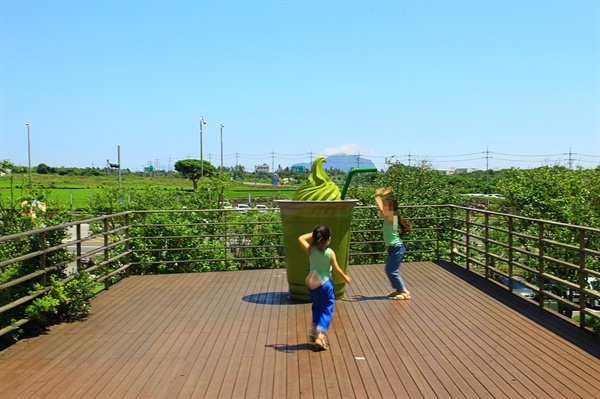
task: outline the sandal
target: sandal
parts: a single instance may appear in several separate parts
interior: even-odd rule
[[[402,294],[402,293],[393,297],[391,297],[391,299],[396,300],[408,300],[412,299],[410,295],[411,294]]]
[[[326,350],[328,346],[326,338],[326,336],[323,332],[319,332],[315,341],[315,345],[316,345],[318,349],[322,350]]]

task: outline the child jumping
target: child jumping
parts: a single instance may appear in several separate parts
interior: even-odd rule
[[[375,191],[375,201],[383,218],[383,234],[384,240],[388,248],[385,270],[393,289],[387,296],[392,299],[401,300],[411,299],[411,294],[406,288],[399,271],[402,260],[405,253],[405,246],[399,234],[399,223],[398,206],[397,201],[387,197],[392,191],[392,187],[380,188]]]
[[[329,246],[331,239],[331,231],[329,227],[325,225],[317,225],[313,231],[302,235],[298,239],[299,243],[309,256],[310,262],[310,271],[316,271],[322,280],[322,285],[314,289],[309,289],[310,296],[312,301],[312,325],[310,334],[311,340],[319,349],[327,349],[328,344],[326,335],[333,316],[335,302],[334,287],[331,277],[332,271],[341,277],[347,283],[351,283],[351,278],[339,267],[335,253]]]

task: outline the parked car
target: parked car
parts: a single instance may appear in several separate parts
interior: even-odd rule
[[[546,278],[544,280],[544,284],[543,290],[554,294],[563,297],[565,292],[564,285],[560,285],[557,281]],[[539,281],[537,276],[535,276],[530,278],[530,283],[539,287]]]
[[[268,208],[266,205],[261,204],[257,204],[255,208],[260,212],[266,212]]]
[[[242,212],[242,213],[246,213],[250,208],[251,207],[247,204],[238,204],[236,208],[236,210]]]
[[[528,282],[524,277],[520,276],[513,276],[513,283],[512,281],[513,292],[514,292],[526,298],[530,299],[534,299],[536,295],[535,291],[523,284]],[[499,276],[497,280],[506,286],[509,287],[509,278],[505,276]]]
[[[223,209],[232,209],[232,207],[231,203],[225,201],[220,203],[220,207]]]
[[[600,279],[593,277],[588,277],[586,285],[586,288],[600,293]],[[595,298],[586,297],[586,302],[589,307],[594,308],[600,308],[600,299],[593,297]],[[579,292],[573,292],[573,303],[579,303]]]

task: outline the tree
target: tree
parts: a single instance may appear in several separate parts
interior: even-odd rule
[[[543,250],[545,261],[540,272],[546,272],[565,280],[577,283],[581,277],[586,279],[589,275],[581,275],[578,269],[563,266],[562,262],[555,262],[551,259],[558,259],[577,265],[582,261],[581,252],[571,250],[581,245],[581,236],[567,225],[577,225],[600,228],[600,167],[593,169],[580,168],[573,170],[560,166],[545,166],[539,168],[526,170],[512,169],[503,175],[498,182],[499,189],[506,197],[505,201],[513,213],[529,218],[549,220],[566,224],[564,225],[549,225],[542,231],[544,239],[562,243],[563,245],[544,246],[527,238],[541,235],[539,224],[525,219],[516,221],[514,228],[527,233],[517,238],[516,244],[532,252]],[[590,254],[584,254],[586,269],[600,271],[600,263],[597,256]],[[585,238],[586,248],[598,248],[600,241],[599,234],[588,233]],[[567,295],[572,300],[573,290],[557,282],[554,290],[561,295]],[[559,311],[569,315],[572,309],[563,307],[559,302]],[[539,263],[535,261],[530,267],[537,268]]]
[[[37,167],[37,173],[40,174],[50,174],[55,173],[55,170],[49,166],[43,163],[40,163]]]
[[[211,177],[217,173],[217,169],[211,164],[205,160],[201,161],[194,159],[187,159],[185,160],[181,160],[176,162],[174,166],[176,171],[180,173],[184,177],[189,179],[193,182],[194,192],[198,186],[198,180],[202,177]]]
[[[354,240],[361,243],[355,245],[356,252],[366,254],[354,256],[352,262],[370,264],[385,262],[384,254],[386,250],[385,245],[381,240],[381,234],[377,232],[381,225],[380,216],[373,198],[375,187],[386,187],[391,186],[393,190],[391,197],[397,200],[400,207],[401,215],[410,221],[415,231],[405,238],[410,241],[410,252],[405,255],[405,261],[424,260],[437,260],[437,254],[433,252],[427,243],[440,238],[439,253],[449,250],[449,244],[443,244],[443,235],[450,231],[437,214],[437,208],[429,207],[410,207],[416,205],[433,205],[456,204],[461,200],[453,186],[447,184],[446,176],[442,172],[435,170],[427,163],[423,163],[418,166],[408,166],[401,163],[394,163],[388,162],[388,167],[385,173],[366,174],[360,178],[373,183],[369,184],[350,184],[346,198],[355,198],[363,205],[372,205],[368,207],[359,207],[355,208],[352,228]]]
[[[383,187],[391,186],[393,189],[392,197],[396,199],[400,205],[422,205],[445,204],[458,204],[460,201],[455,188],[451,185],[447,184],[447,177],[440,171],[433,169],[428,163],[424,162],[418,166],[408,166],[401,163],[388,163],[388,168],[385,174],[378,176],[377,185]]]
[[[512,169],[504,174],[498,183],[498,188],[506,197],[515,214],[531,218],[544,219],[559,222],[600,228],[600,167],[593,169],[585,169],[581,168],[573,170],[560,166],[545,166],[540,168],[523,170],[517,169]]]

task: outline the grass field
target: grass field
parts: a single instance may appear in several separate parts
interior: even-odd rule
[[[33,173],[31,178],[34,189],[42,190],[47,193],[50,202],[75,210],[85,209],[90,198],[107,188],[117,188],[119,183],[116,175],[108,176],[75,176],[41,175]],[[229,200],[243,200],[249,198],[270,197],[291,198],[298,186],[273,186],[266,181],[262,182],[246,181],[236,181],[225,191],[225,198]],[[188,179],[170,176],[153,176],[121,175],[121,187],[125,190],[141,190],[153,188],[169,190],[193,190],[193,183]],[[11,191],[11,178],[4,176],[0,177],[0,195],[3,200],[26,198],[29,192],[29,176],[25,174],[13,174]]]

